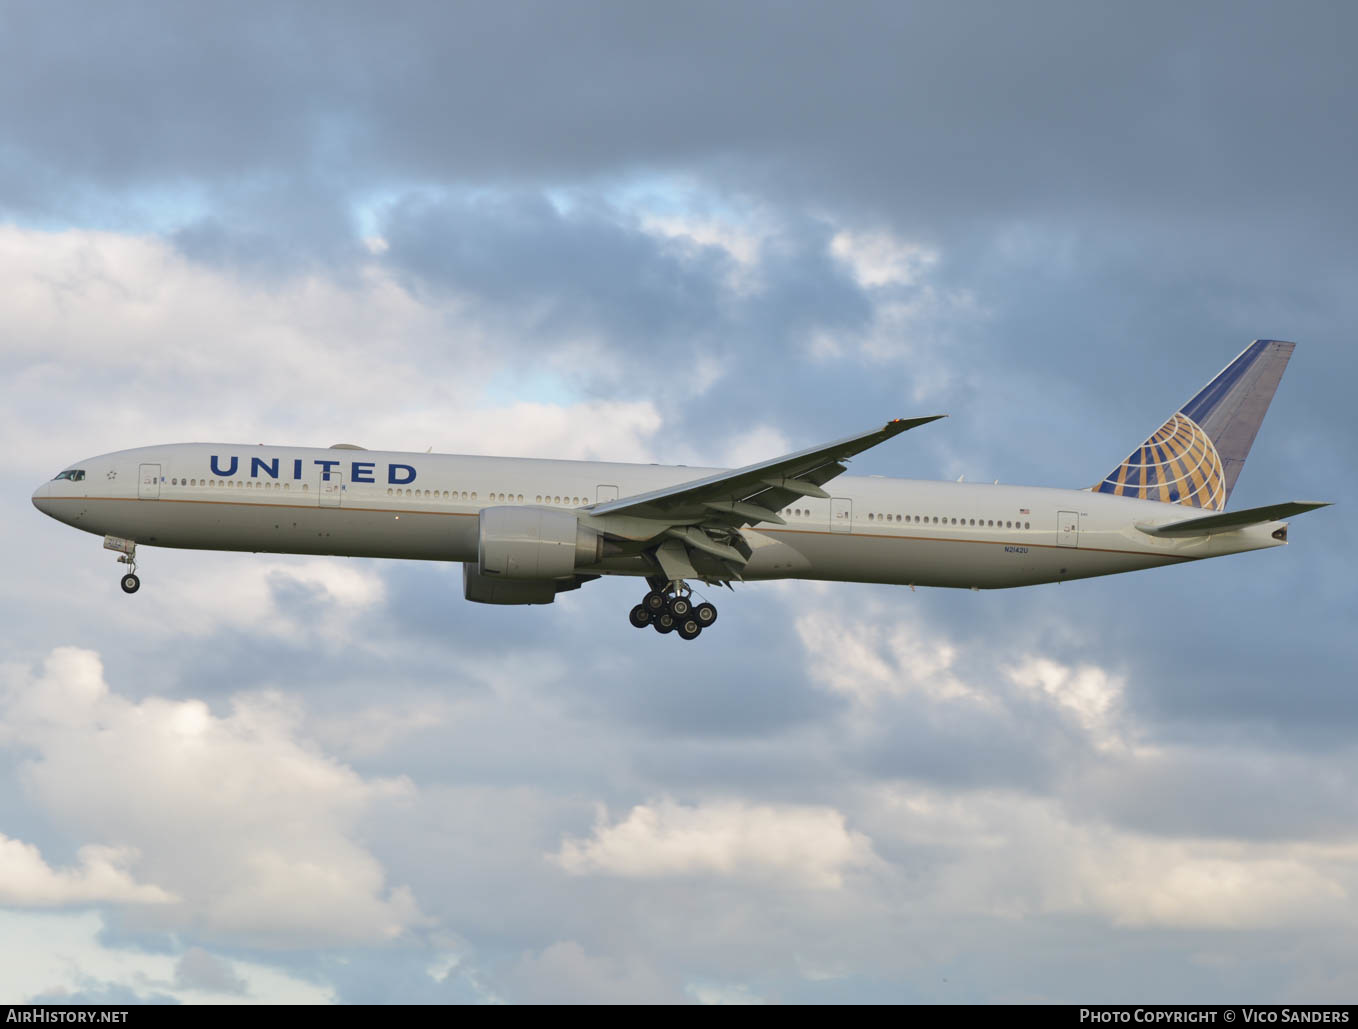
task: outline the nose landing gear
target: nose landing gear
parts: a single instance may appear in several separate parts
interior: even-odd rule
[[[128,594],[136,593],[140,587],[140,580],[136,573],[136,543],[132,541],[106,535],[103,548],[119,552],[118,563],[127,565],[127,572],[121,577],[120,584],[123,591]]]
[[[684,640],[696,639],[703,629],[713,624],[717,617],[717,608],[709,602],[693,604],[691,588],[682,580],[672,580],[648,579],[651,590],[629,613],[629,621],[635,628],[644,628],[649,625],[663,635],[674,631]]]

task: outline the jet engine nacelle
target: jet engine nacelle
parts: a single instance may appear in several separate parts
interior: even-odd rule
[[[502,506],[482,509],[479,515],[479,530],[477,571],[480,576],[512,580],[535,580],[539,582],[573,577],[578,569],[598,564],[603,554],[603,539],[600,534],[580,524],[574,513],[549,509]],[[533,604],[551,601],[520,601]]]
[[[550,604],[554,602],[556,593],[564,586],[554,580],[515,580],[496,575],[481,575],[474,563],[463,563],[464,598],[477,603],[511,605]],[[578,588],[573,580],[563,588]]]

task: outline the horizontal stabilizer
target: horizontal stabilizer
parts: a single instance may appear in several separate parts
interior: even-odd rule
[[[1324,507],[1329,506],[1328,502],[1294,502],[1273,505],[1199,517],[1158,525],[1138,523],[1135,528],[1145,533],[1159,537],[1182,537],[1203,536],[1276,521]]]

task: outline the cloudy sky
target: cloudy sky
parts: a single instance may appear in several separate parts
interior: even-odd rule
[[[19,1],[0,8],[0,515],[10,561],[0,587],[0,999],[239,1001],[1352,1001],[1358,977],[1358,666],[1350,527],[1354,510],[1358,136],[1351,4],[853,3],[76,3]],[[1088,486],[1256,336],[1299,342],[1232,505],[1308,498],[1338,503],[1295,523],[1289,548],[1109,579],[994,593],[781,583],[726,593],[719,625],[690,646],[627,625],[636,583],[600,581],[543,609],[466,604],[457,565],[145,551],[140,594],[126,598],[100,541],[41,517],[28,502],[35,485],[82,456],[161,442],[211,440],[712,464],[743,464],[911,414],[952,415],[858,459],[857,473]]]

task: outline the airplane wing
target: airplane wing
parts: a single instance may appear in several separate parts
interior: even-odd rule
[[[1161,537],[1181,537],[1202,536],[1280,520],[1326,506],[1330,506],[1328,502],[1294,502],[1273,505],[1187,519],[1166,524],[1154,525],[1138,523],[1135,528],[1150,535]]]
[[[622,514],[638,517],[676,521],[709,520],[715,515],[738,524],[752,524],[762,521],[784,524],[775,512],[801,496],[830,497],[820,486],[846,470],[842,462],[905,431],[943,417],[938,415],[911,419],[895,419],[885,426],[803,451],[655,491],[614,500],[591,509],[595,516]]]
[[[822,485],[845,471],[846,460],[903,432],[945,416],[937,415],[910,419],[896,419],[879,428],[785,456],[654,491],[608,502],[589,509],[592,520],[607,531],[609,523],[620,526],[625,519],[635,526],[649,526],[665,540],[651,553],[669,578],[713,577],[692,564],[716,561],[722,578],[740,578],[739,570],[750,557],[749,547],[739,535],[739,528],[764,522],[785,524],[778,511],[800,497],[830,498]],[[637,538],[636,529],[622,534]]]

